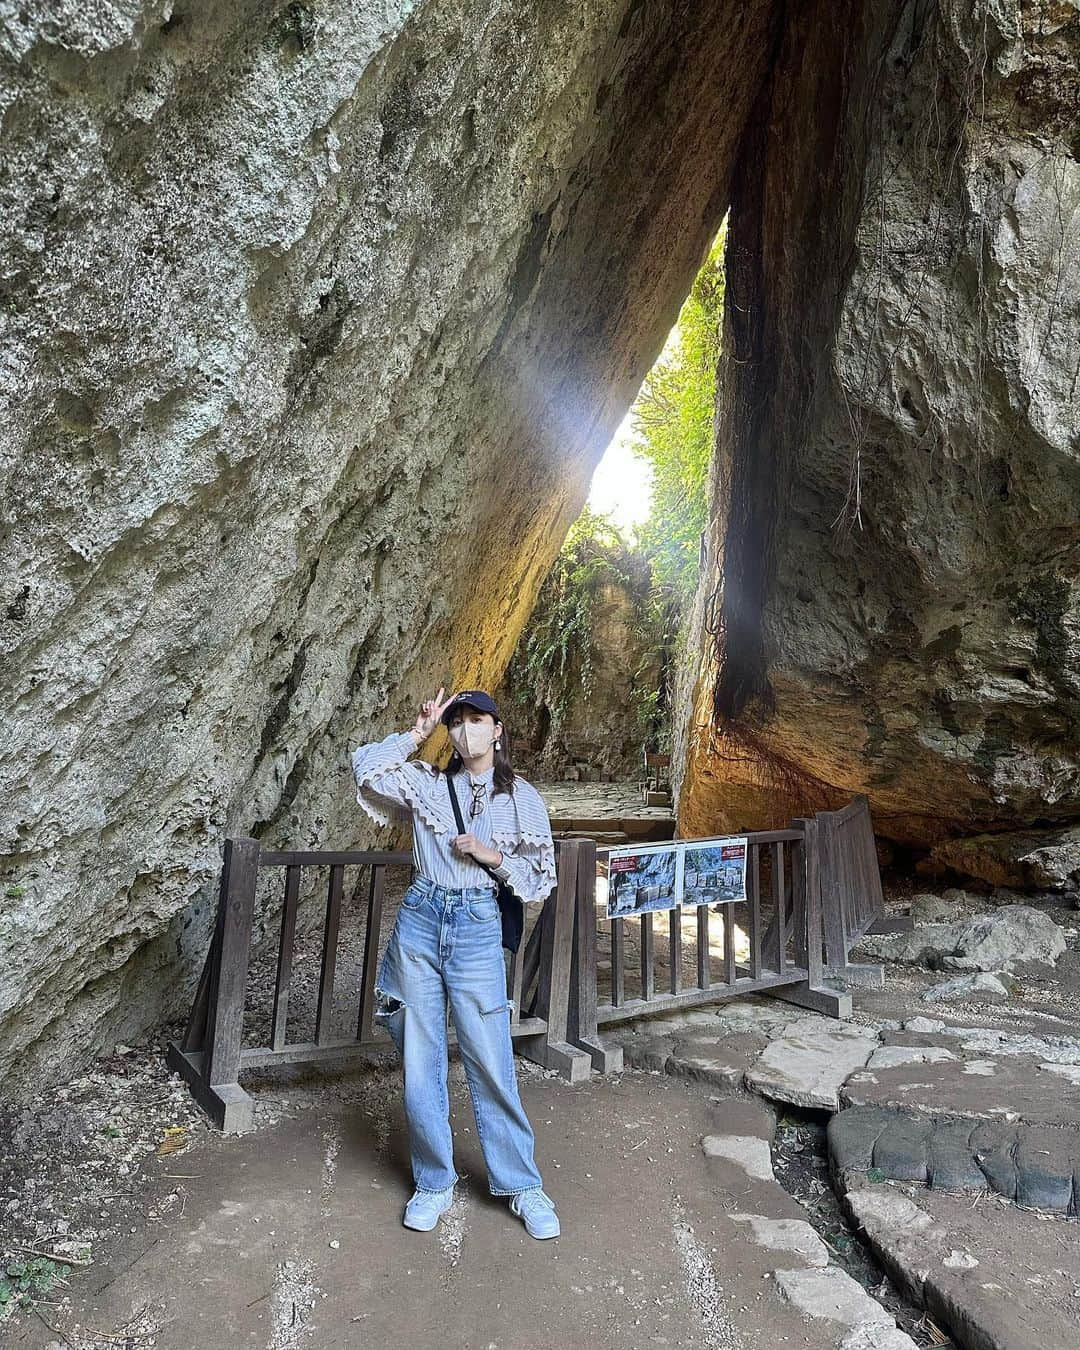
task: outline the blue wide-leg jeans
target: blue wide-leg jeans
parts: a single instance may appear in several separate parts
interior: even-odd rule
[[[417,874],[405,894],[377,976],[375,1020],[387,1028],[403,1060],[404,1102],[408,1125],[413,1178],[417,1190],[434,1192],[449,1189],[456,1181],[449,1116],[447,1007],[448,1002],[470,1091],[476,1125],[492,1195],[510,1195],[542,1185],[534,1159],[534,1135],[519,1097],[515,1069],[499,910],[493,887],[448,888]]]

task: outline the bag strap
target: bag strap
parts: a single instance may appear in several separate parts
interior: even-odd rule
[[[467,833],[465,829],[459,801],[452,781],[453,775],[446,770],[446,779],[450,798],[459,834]],[[491,866],[473,857],[472,861],[489,873],[500,885],[504,884],[501,879],[494,872]]]

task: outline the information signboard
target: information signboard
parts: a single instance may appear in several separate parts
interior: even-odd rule
[[[598,896],[605,902],[608,917],[621,917],[671,909],[677,905],[694,906],[705,904],[733,903],[746,899],[747,839],[743,835],[706,840],[612,847],[598,854]]]

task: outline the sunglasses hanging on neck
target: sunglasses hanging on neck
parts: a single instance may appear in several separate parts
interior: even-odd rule
[[[469,811],[470,817],[474,818],[480,815],[483,811],[485,806],[486,792],[486,784],[482,782],[477,784],[471,783],[469,784],[472,795],[472,800],[470,804]]]

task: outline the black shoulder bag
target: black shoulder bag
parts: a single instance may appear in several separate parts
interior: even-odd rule
[[[521,942],[524,923],[524,904],[501,879],[495,874],[490,866],[473,857],[475,862],[491,875],[498,884],[497,899],[500,911],[502,932],[502,946],[515,953]],[[463,821],[460,805],[452,780],[452,775],[447,771],[446,780],[459,834],[467,833]]]

